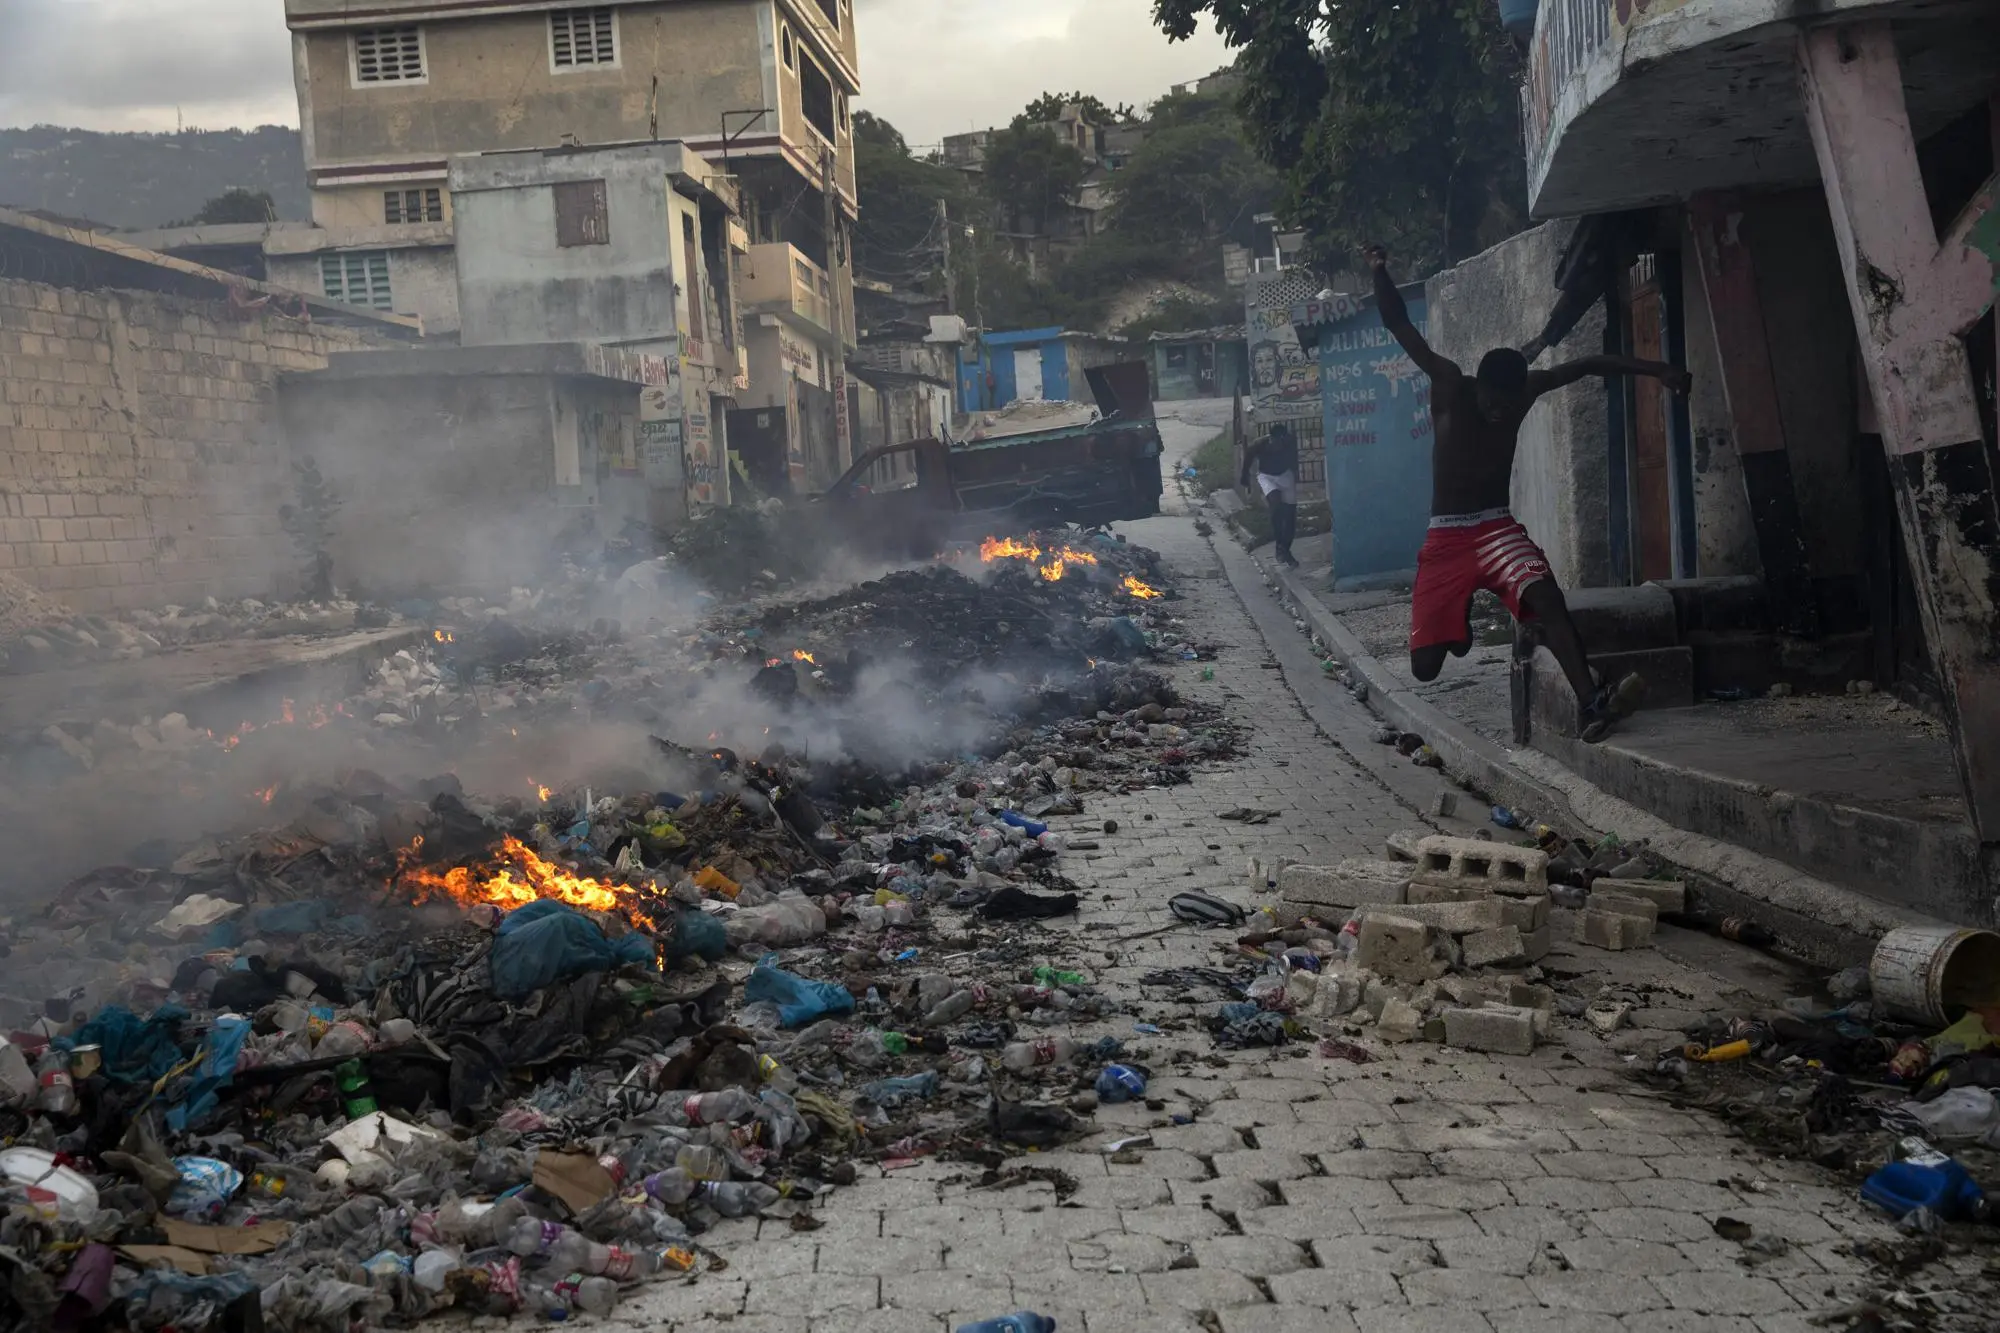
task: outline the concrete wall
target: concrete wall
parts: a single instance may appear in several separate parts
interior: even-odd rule
[[[469,346],[580,340],[603,342],[659,354],[674,354],[679,336],[688,330],[688,301],[702,298],[707,279],[698,207],[673,189],[668,173],[686,166],[705,172],[706,165],[674,144],[593,152],[497,154],[455,159],[452,180],[457,205],[458,271],[462,343]],[[555,185],[594,180],[605,182],[609,243],[560,247],[557,238]],[[682,218],[692,219],[697,239],[694,275],[687,275]]]
[[[302,69],[301,106],[307,118],[308,167],[316,173],[329,166],[365,164],[440,172],[443,159],[459,153],[551,146],[568,133],[586,145],[641,141],[660,138],[720,139],[724,109],[776,107],[788,124],[797,118],[796,74],[789,89],[780,90],[777,16],[772,0],[677,0],[618,6],[618,61],[616,66],[553,70],[547,12],[527,11],[423,22],[427,79],[420,83],[354,84],[349,28],[310,29],[295,35],[295,65]],[[845,191],[853,197],[852,138],[840,133],[836,172]],[[803,130],[785,135],[817,171],[817,141]],[[747,137],[775,134],[778,124],[749,128]],[[843,23],[850,43],[854,32],[851,10]],[[801,36],[813,25],[787,20]],[[730,132],[745,130],[743,118],[733,118]],[[836,88],[845,77],[828,64]],[[743,144],[752,152],[771,145]]]
[[[1513,473],[1511,501],[1515,514],[1546,551],[1556,576],[1565,586],[1602,586],[1611,579],[1608,521],[1610,415],[1604,383],[1591,378],[1542,398],[1522,426]],[[1501,345],[1518,347],[1538,333],[1554,301],[1555,262],[1572,224],[1552,221],[1519,235],[1429,280],[1426,290],[1429,315],[1428,339],[1435,349],[1470,372],[1486,351]],[[1543,366],[1602,351],[1605,318],[1601,302],[1539,363]]]
[[[385,249],[389,261],[390,287],[394,313],[420,316],[427,336],[456,333],[461,326],[456,255],[449,245]],[[267,254],[265,260],[269,282],[314,295],[326,295],[319,251],[307,253]]]
[[[234,317],[225,305],[136,292],[85,292],[0,280],[0,566],[81,610],[98,611],[191,602],[206,596],[279,596],[295,590],[300,562],[279,524],[279,507],[294,499],[292,457],[278,425],[273,382],[282,371],[321,368],[328,352],[363,346],[360,335],[324,324],[308,325],[263,312]]]
[[[621,469],[617,440],[636,439],[639,387],[536,375],[440,375],[379,378],[301,376],[286,379],[281,397],[284,426],[296,455],[309,456],[346,498],[334,521],[335,578],[377,596],[501,588],[541,578],[564,535],[615,530],[625,517],[645,514],[645,487],[636,473]]]
[[[1154,396],[1157,401],[1185,400],[1204,396],[1198,384],[1198,362],[1197,348],[1202,340],[1169,340],[1152,343],[1149,348],[1153,374]],[[1213,341],[1215,384],[1212,396],[1227,398],[1248,387],[1245,344],[1240,340]],[[1170,348],[1182,352],[1180,365],[1170,365]]]

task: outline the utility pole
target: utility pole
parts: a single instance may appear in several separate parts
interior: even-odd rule
[[[834,152],[829,148],[823,148],[821,158],[824,230],[829,284],[829,317],[832,327],[834,349],[831,382],[834,397],[836,476],[843,474],[851,463],[851,436],[845,377],[845,340],[841,280],[842,260],[839,241],[839,215]]]
[[[942,260],[945,284],[946,315],[956,315],[955,283],[952,262],[951,233],[947,201],[941,197],[937,204],[942,244]]]

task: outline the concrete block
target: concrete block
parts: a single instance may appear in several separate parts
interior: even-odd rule
[[[1510,998],[1512,988],[1492,978],[1455,975],[1441,979],[1438,985],[1439,993],[1457,1006],[1475,1008],[1491,1002],[1522,1003]]]
[[[1497,928],[1468,934],[1461,941],[1464,965],[1469,968],[1522,963],[1526,961],[1524,947],[1520,932],[1512,926],[1502,926]]]
[[[1524,956],[1529,963],[1536,962],[1547,956],[1552,946],[1552,927],[1546,923],[1535,930],[1522,933]]]
[[[1404,903],[1410,876],[1408,864],[1369,858],[1349,858],[1332,866],[1286,865],[1276,874],[1280,895],[1289,903],[1317,906],[1355,907],[1380,904],[1398,905]]]
[[[1507,986],[1503,1002],[1512,1006],[1553,1011],[1555,1004],[1555,991],[1550,987],[1538,984],[1515,982]]]
[[[1399,862],[1415,863],[1420,860],[1418,848],[1425,835],[1410,831],[1402,831],[1388,835],[1385,841],[1384,854],[1388,859]]]
[[[1492,895],[1484,883],[1436,883],[1412,880],[1408,885],[1405,901],[1411,904],[1423,904],[1445,902],[1481,901]]]
[[[1537,848],[1514,847],[1490,841],[1434,835],[1419,842],[1418,877],[1428,882],[1485,881],[1496,891],[1547,891],[1547,854]]]
[[[1393,998],[1388,1000],[1377,1023],[1377,1031],[1382,1040],[1399,1043],[1413,1041],[1422,1035],[1425,1018],[1423,1011],[1407,1001]]]
[[[1444,1012],[1448,1045],[1465,1050],[1523,1055],[1531,1054],[1536,1044],[1535,1010],[1508,1006],[1494,1006],[1479,1008],[1451,1008]]]
[[[1461,900],[1420,904],[1410,903],[1393,909],[1396,916],[1419,922],[1451,935],[1463,935],[1477,931],[1493,929],[1503,924],[1499,901],[1489,894],[1474,900]],[[1375,910],[1370,908],[1368,915],[1376,915]]]
[[[1605,879],[1597,881],[1597,887],[1613,889],[1618,892],[1646,897],[1654,902],[1660,913],[1678,913],[1686,911],[1686,888],[1684,882],[1642,879]]]
[[[1311,1016],[1322,1020],[1347,1016],[1361,1007],[1364,993],[1372,974],[1363,968],[1350,971],[1326,971],[1320,975],[1310,1012]]]
[[[1390,1000],[1399,999],[1408,1002],[1412,990],[1409,986],[1369,973],[1364,969],[1363,974],[1365,978],[1362,991],[1361,1010],[1367,1014],[1370,1021],[1378,1020]]]
[[[1602,949],[1618,951],[1644,947],[1651,943],[1654,930],[1653,923],[1643,917],[1602,910],[1592,907],[1577,914],[1574,938],[1579,942]]]
[[[1659,907],[1653,900],[1642,895],[1625,892],[1607,887],[1611,882],[1599,880],[1586,900],[1586,906],[1596,910],[1643,918],[1650,924],[1657,924]]]
[[[1549,921],[1550,899],[1547,893],[1518,897],[1496,895],[1495,900],[1499,905],[1503,924],[1513,927],[1525,934],[1546,927]]]
[[[1389,980],[1417,983],[1440,975],[1444,969],[1432,950],[1430,927],[1422,921],[1382,911],[1369,911],[1361,921],[1354,958],[1355,963]]]

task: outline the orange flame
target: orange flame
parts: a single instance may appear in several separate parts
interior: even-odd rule
[[[817,666],[816,658],[812,654],[805,651],[795,649],[792,654],[795,661],[800,661]]]
[[[398,881],[423,896],[446,895],[466,907],[490,903],[510,909],[549,897],[589,910],[610,911],[633,899],[633,889],[573,875],[540,856],[511,835],[506,838],[487,868],[456,867],[441,873],[420,867],[404,869]],[[411,852],[421,849],[421,838]]]
[[[981,541],[981,560],[988,563],[1001,558],[1025,559],[1036,564],[1041,577],[1048,582],[1060,581],[1067,574],[1069,564],[1098,565],[1098,556],[1065,545],[1045,552],[1041,547],[1012,538],[1004,539],[989,537]],[[1045,554],[1051,558],[1048,564],[1041,563]]]
[[[553,791],[549,786],[537,782],[532,778],[527,781],[536,790],[539,800],[544,803],[550,801]]]
[[[455,642],[455,638],[453,634],[449,632],[441,630],[434,630],[433,633],[434,640],[438,643],[451,643]]]
[[[270,805],[274,800],[279,785],[275,783],[254,793],[264,805]]]
[[[1149,600],[1161,597],[1165,594],[1128,574],[1122,581],[1123,589],[1131,595],[1142,600]]]

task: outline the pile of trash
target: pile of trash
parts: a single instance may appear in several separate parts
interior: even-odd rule
[[[947,568],[899,575],[868,591],[798,607],[792,622],[745,616],[691,635],[674,664],[791,675],[793,689],[751,689],[775,733],[851,704],[867,671],[853,647],[900,634],[915,686],[964,709],[968,663],[1016,687],[989,706],[985,749],[910,749],[894,771],[868,765],[860,750],[767,739],[756,749],[654,735],[652,772],[619,795],[577,788],[483,801],[448,776],[408,783],[364,771],[289,792],[287,825],[199,843],[161,867],[104,867],[0,926],[0,1210],[0,1325],[55,1327],[338,1329],[453,1310],[606,1313],[640,1281],[696,1281],[719,1261],[704,1239],[720,1219],[761,1213],[811,1228],[813,1210],[864,1163],[889,1167],[940,1153],[979,1162],[1077,1137],[1096,1102],[1143,1096],[1146,1077],[1115,1040],[1070,1033],[1116,1008],[1039,922],[1084,911],[1082,892],[1058,867],[1116,825],[1050,825],[1082,814],[1088,792],[1184,781],[1193,763],[1234,753],[1238,738],[1139,664],[1088,657],[1094,607],[1123,607],[1103,587],[1063,589],[1025,564],[982,585]],[[1178,644],[1172,619],[1119,586],[1138,636],[1114,651],[1145,658]],[[844,647],[825,662],[764,656],[778,632]]]

